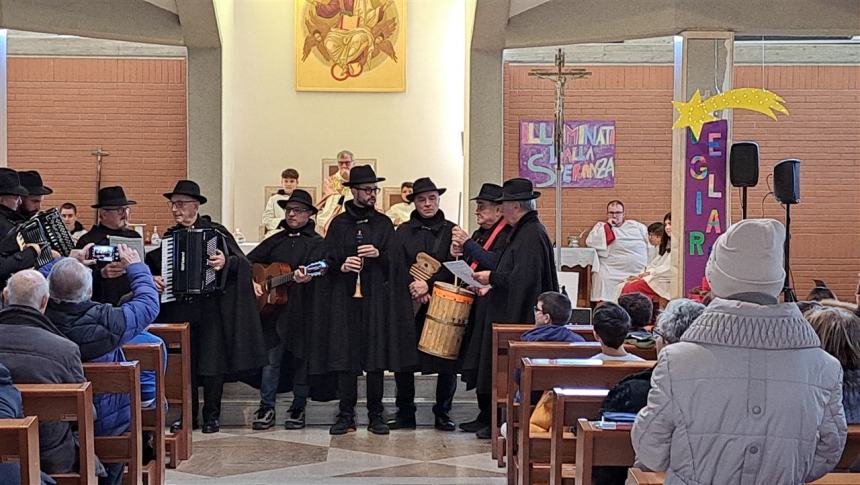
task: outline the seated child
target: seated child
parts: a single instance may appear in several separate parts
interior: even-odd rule
[[[597,341],[601,343],[602,352],[592,357],[592,359],[625,361],[642,361],[643,359],[635,355],[627,353],[624,347],[624,341],[628,334],[630,327],[630,316],[620,305],[610,302],[603,302],[596,307],[593,318],[594,335]]]
[[[564,326],[569,322],[572,312],[571,300],[565,295],[557,292],[545,292],[540,294],[534,307],[535,328],[524,333],[521,337],[522,341],[563,342],[583,342],[584,338]]]

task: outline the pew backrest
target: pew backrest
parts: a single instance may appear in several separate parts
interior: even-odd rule
[[[157,323],[149,326],[148,330],[159,337],[165,342],[168,352],[167,370],[165,377],[165,394],[170,410],[177,410],[183,418],[181,427],[176,432],[165,435],[165,447],[167,455],[167,467],[174,468],[182,461],[189,459],[192,453],[192,426],[190,418],[193,414],[191,404],[191,360],[190,325],[186,323]]]
[[[152,406],[141,409],[142,430],[152,434],[152,446],[155,454],[151,464],[144,463],[143,471],[148,485],[159,485],[165,482],[165,424],[166,419],[164,405],[165,400],[164,377],[164,368],[165,364],[162,344],[128,344],[122,348],[128,360],[138,361],[142,372],[147,371],[154,372],[155,378],[155,401]]]
[[[39,443],[38,419],[35,415],[19,419],[0,419],[0,463],[18,463],[20,470],[20,479],[22,484],[29,485],[41,485]]]

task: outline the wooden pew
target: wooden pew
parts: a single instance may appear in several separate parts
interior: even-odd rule
[[[135,485],[142,483],[142,439],[140,385],[140,366],[137,361],[116,363],[83,363],[84,374],[87,380],[91,382],[94,395],[105,394],[129,394],[130,416],[129,431],[117,436],[96,436],[94,444],[95,453],[104,464],[111,464],[122,463],[126,464],[123,483]]]
[[[192,425],[191,390],[190,327],[188,323],[151,324],[147,330],[163,339],[168,348],[168,360],[165,378],[165,393],[170,409],[178,409],[183,419],[181,428],[175,433],[170,433],[165,436],[165,446],[168,468],[176,468],[180,462],[189,459],[192,454]]]
[[[652,368],[656,361],[630,362],[573,359],[522,358],[522,373],[519,387],[522,398],[518,412],[520,427],[511,429],[507,447],[508,453],[508,482],[513,485],[519,478],[519,483],[526,484],[531,483],[532,460],[531,453],[533,448],[529,428],[526,424],[533,410],[529,398],[532,392],[550,390],[556,387],[566,387],[610,389],[626,376]],[[536,440],[541,442],[541,454],[545,456],[545,463],[550,463],[549,448],[551,440],[550,432],[543,436],[535,436]],[[600,407],[598,403],[591,414],[595,416]],[[550,473],[547,467],[546,474]],[[515,449],[517,453],[514,458]]]
[[[534,324],[504,324],[494,323],[493,327],[492,342],[493,347],[492,362],[492,371],[493,381],[492,392],[491,427],[492,455],[498,462],[499,467],[505,467],[505,455],[506,443],[500,432],[500,427],[503,420],[501,410],[506,408],[508,389],[508,382],[509,342],[515,341],[519,343],[522,334],[534,328]],[[648,360],[656,360],[656,349],[643,349],[630,345],[625,345],[627,350]],[[592,327],[588,325],[569,326],[588,341],[594,341]],[[599,353],[599,343],[591,355]],[[510,423],[512,419],[509,414],[503,418]]]
[[[38,418],[34,416],[29,416],[22,419],[0,419],[0,463],[19,463],[21,483],[25,485],[37,485],[41,484],[40,466]]]
[[[663,485],[666,473],[660,472],[649,472],[636,468],[630,468],[628,471],[627,485]],[[860,484],[860,473],[830,473],[817,480],[807,485],[856,485]]]
[[[576,459],[575,451],[576,445],[576,437],[571,431],[577,420],[586,415],[594,415],[587,412],[591,411],[583,408],[581,403],[590,398],[596,401],[599,407],[608,393],[609,389],[588,389],[556,387],[553,391],[554,397],[554,402],[550,446],[550,460],[549,483],[562,484],[565,477],[569,478],[573,477],[573,469]],[[563,469],[566,473],[562,473]]]
[[[77,422],[79,438],[79,472],[52,475],[59,485],[81,485],[97,483],[95,457],[93,422],[93,387],[90,382],[76,384],[15,384],[21,393],[25,415],[38,417],[41,423],[52,421]]]
[[[579,485],[592,485],[593,466],[622,466],[629,467],[633,465],[635,460],[635,453],[632,447],[629,429],[609,430],[600,428],[597,423],[582,418],[577,420],[575,483]]]
[[[152,433],[153,447],[155,455],[153,460],[142,465],[143,479],[147,485],[162,485],[165,480],[165,413],[164,404],[165,400],[164,377],[164,358],[161,344],[128,344],[122,348],[127,360],[139,361],[141,371],[150,371],[155,372],[156,380],[156,391],[155,404],[148,408],[141,408],[142,431]]]

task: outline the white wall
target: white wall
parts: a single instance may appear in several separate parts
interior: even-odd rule
[[[438,185],[449,188],[441,204],[449,219],[456,219],[458,194],[463,188],[464,167],[461,137],[465,116],[464,110],[466,9],[462,0],[407,0],[407,90],[402,93],[320,93],[295,91],[294,32],[294,4],[292,0],[216,0],[223,50],[223,74],[224,222],[229,228],[240,227],[249,239],[255,238],[263,205],[263,185],[278,185],[281,169],[294,166],[300,173],[300,185],[321,185],[321,158],[333,158],[340,149],[349,149],[359,158],[377,158],[378,175],[388,178],[381,186],[398,186],[403,181],[429,175]]]

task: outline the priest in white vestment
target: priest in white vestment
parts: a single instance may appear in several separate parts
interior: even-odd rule
[[[625,220],[623,203],[619,201],[611,201],[607,207],[607,221],[597,223],[586,238],[586,245],[597,250],[600,264],[599,271],[593,273],[591,301],[612,301],[617,298],[619,285],[630,277],[640,275],[646,267],[649,241],[647,226],[633,220]]]

